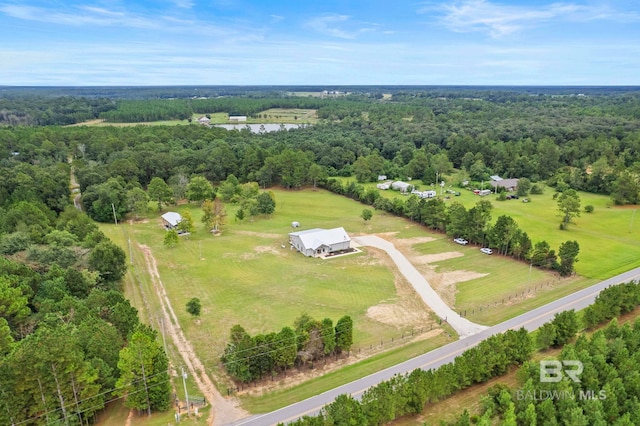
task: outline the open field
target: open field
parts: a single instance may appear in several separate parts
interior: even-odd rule
[[[274,108],[259,112],[257,118],[247,117],[248,121],[234,124],[279,124],[283,123],[288,124],[314,124],[319,121],[315,109],[292,109]],[[229,118],[229,114],[221,112],[215,113],[198,112],[193,114],[191,118],[191,123],[187,120],[167,120],[147,122],[120,123],[110,122],[106,122],[102,119],[96,119],[71,125],[69,127],[78,126],[90,126],[97,127],[106,126],[127,127],[140,125],[153,126],[163,126],[186,125],[192,124],[198,125],[198,119],[207,114],[210,118],[210,124],[230,124]]]
[[[511,216],[530,237],[534,243],[545,239],[556,252],[560,244],[568,240],[577,240],[580,246],[579,260],[575,267],[577,273],[585,277],[596,279],[603,279],[633,268],[640,266],[640,223],[640,215],[635,218],[637,206],[618,207],[613,205],[609,196],[579,192],[581,206],[592,205],[595,209],[593,213],[582,212],[580,217],[575,218],[574,223],[565,231],[559,230],[560,218],[557,209],[557,202],[553,199],[554,189],[546,186],[543,194],[527,196],[532,202],[524,203],[519,200],[496,201],[497,196],[493,194],[482,198],[470,191],[448,186],[444,188],[461,192],[460,196],[451,196],[446,202],[459,202],[469,208],[482,199],[491,201],[493,205],[492,217],[494,221],[501,215]],[[397,191],[379,191],[386,198],[402,197]],[[417,184],[420,190],[433,189],[432,185],[417,180],[411,182]],[[364,187],[375,187],[375,183],[367,183]],[[354,178],[342,178],[343,182]],[[444,181],[454,181],[448,177]],[[439,187],[436,192],[441,193]]]
[[[297,383],[311,376],[306,373],[263,387],[260,392],[245,389],[241,398],[248,409],[261,411],[285,405],[296,398],[329,388],[393,364],[446,342],[449,331],[430,334],[441,329],[386,256],[376,250],[365,248],[362,253],[326,260],[307,258],[289,248],[287,235],[292,221],[300,221],[303,228],[344,226],[351,235],[374,233],[390,239],[418,268],[448,302],[455,301],[455,309],[465,312],[470,320],[486,324],[493,324],[590,284],[593,280],[579,279],[556,281],[551,273],[530,269],[527,264],[500,257],[482,255],[476,247],[461,247],[442,234],[433,233],[407,220],[377,211],[368,223],[359,217],[364,205],[320,189],[298,191],[274,190],[278,206],[271,218],[260,217],[240,223],[233,221],[236,206],[227,205],[228,221],[219,237],[205,233],[200,222],[201,210],[195,204],[166,208],[180,212],[190,210],[199,230],[187,238],[182,236],[178,246],[170,249],[163,245],[164,234],[156,211],[140,222],[101,226],[104,232],[125,249],[133,263],[127,276],[126,293],[140,312],[160,329],[157,319],[159,306],[145,268],[139,244],[149,247],[157,261],[161,276],[184,332],[223,393],[230,384],[221,373],[219,359],[232,324],[240,324],[251,334],[277,331],[305,312],[318,319],[329,317],[335,321],[344,314],[352,315],[355,325],[353,362],[372,355],[376,360],[350,366],[313,380],[314,386]],[[194,319],[185,310],[185,304],[191,297],[199,297],[203,305],[202,317]],[[412,332],[432,336],[431,340],[420,340],[398,350]],[[181,364],[177,353],[169,341],[168,352],[175,365]],[[532,291],[501,304],[501,300],[533,287]]]

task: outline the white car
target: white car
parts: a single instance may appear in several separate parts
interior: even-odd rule
[[[481,248],[480,251],[485,254],[490,255],[492,254],[492,249],[488,248]]]
[[[469,244],[468,243],[468,241],[462,238],[455,238],[453,241],[458,244],[463,245]]]

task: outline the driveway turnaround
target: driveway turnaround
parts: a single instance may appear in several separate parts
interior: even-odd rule
[[[448,306],[432,288],[423,276],[400,251],[396,249],[393,243],[374,235],[362,236],[354,237],[354,241],[358,244],[365,246],[371,246],[386,251],[397,266],[402,275],[406,278],[423,300],[434,312],[438,316],[454,328],[461,338],[468,337],[486,329],[487,327],[482,325],[476,324],[462,317]]]

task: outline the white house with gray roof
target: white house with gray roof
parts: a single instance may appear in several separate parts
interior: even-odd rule
[[[343,227],[329,229],[323,229],[317,228],[289,233],[290,242],[291,246],[307,256],[312,257],[320,257],[329,255],[332,253],[350,249],[350,243],[351,239]]]

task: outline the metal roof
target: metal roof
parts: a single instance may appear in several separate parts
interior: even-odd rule
[[[328,229],[323,229],[317,228],[295,232],[289,233],[290,236],[298,236],[305,248],[310,248],[314,250],[323,245],[329,246],[330,245],[351,240],[342,226],[338,228]]]
[[[182,218],[180,214],[176,212],[167,212],[161,216],[164,220],[172,226],[177,226],[182,220]]]

